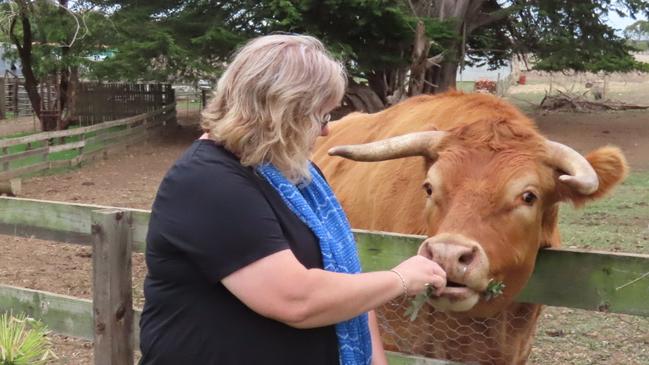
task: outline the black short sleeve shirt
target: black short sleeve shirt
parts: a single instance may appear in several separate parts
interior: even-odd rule
[[[197,140],[171,168],[162,182],[153,205],[147,238],[146,261],[149,270],[144,285],[145,303],[140,323],[141,335],[142,364],[338,364],[337,338],[333,326],[310,329],[296,329],[253,312],[228,291],[220,282],[227,275],[263,257],[289,248],[306,268],[323,268],[318,241],[309,228],[292,213],[272,187],[250,169],[241,165],[236,157],[211,140]]]

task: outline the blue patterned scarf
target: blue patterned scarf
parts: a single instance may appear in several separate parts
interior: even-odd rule
[[[314,167],[309,165],[312,181],[307,185],[298,187],[285,178],[282,173],[271,164],[265,164],[257,167],[258,173],[266,179],[280,195],[289,208],[307,225],[319,240],[322,257],[325,270],[334,272],[347,273],[359,273],[361,269],[354,238],[350,225],[340,205],[328,184]],[[336,329],[339,345],[340,363],[344,365],[365,365],[371,363],[371,344],[367,313],[337,324]]]

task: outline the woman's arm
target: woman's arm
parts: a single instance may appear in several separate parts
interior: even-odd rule
[[[368,313],[369,317],[369,325],[371,338],[372,348],[372,361],[371,365],[388,365],[387,359],[383,345],[379,329],[378,321],[374,309]]]
[[[232,273],[222,280],[226,288],[250,308],[261,315],[277,320],[297,328],[309,328],[330,325],[347,320],[381,305],[403,293],[402,282],[398,275],[389,271],[384,271],[356,274],[335,273],[319,269],[307,269],[301,264],[290,250],[283,250],[260,259]],[[442,289],[445,285],[445,273],[436,263],[422,256],[414,256],[396,267],[405,280],[409,295],[414,295],[423,290],[426,283],[431,283],[434,287]]]

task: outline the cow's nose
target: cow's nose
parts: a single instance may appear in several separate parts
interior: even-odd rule
[[[419,254],[427,257],[438,263],[445,271],[447,275],[447,287],[455,286],[460,287],[465,286],[478,291],[484,291],[490,279],[490,269],[489,260],[484,249],[479,242],[470,239],[458,234],[441,234],[436,236],[427,238],[420,247]]]
[[[430,258],[438,263],[446,270],[455,269],[461,271],[466,271],[473,263],[476,259],[479,249],[476,245],[465,245],[450,243],[438,242],[440,243],[434,243],[428,246]]]

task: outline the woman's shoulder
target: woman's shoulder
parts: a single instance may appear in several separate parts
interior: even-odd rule
[[[230,152],[221,145],[211,140],[200,139],[194,142],[172,166],[163,180],[163,184],[181,185],[185,188],[189,187],[198,191],[210,190],[217,191],[240,190],[241,185],[256,186],[255,174],[252,168],[242,165],[236,155]]]
[[[215,163],[221,162],[229,164],[238,165],[242,167],[237,157],[223,146],[212,140],[206,139],[197,139],[192,144],[183,157],[194,160],[198,162]]]
[[[176,169],[186,173],[190,172],[205,175],[228,173],[242,174],[247,175],[251,173],[250,168],[243,166],[235,155],[226,149],[221,145],[211,140],[200,139],[193,142],[192,144],[175,163],[170,172]]]

